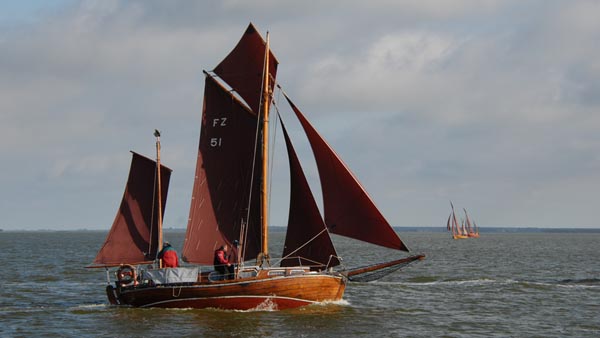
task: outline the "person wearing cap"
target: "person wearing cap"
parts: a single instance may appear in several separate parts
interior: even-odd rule
[[[215,251],[214,256],[214,267],[216,271],[223,275],[225,279],[233,279],[234,273],[234,266],[230,263],[229,258],[227,255],[228,249],[228,245],[224,244]]]
[[[169,242],[165,242],[161,251],[158,256],[159,259],[162,259],[163,263],[162,266],[168,268],[174,268],[179,266],[177,254],[176,250],[173,248]]]

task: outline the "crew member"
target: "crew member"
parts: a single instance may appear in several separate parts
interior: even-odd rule
[[[214,266],[215,270],[225,277],[225,279],[233,279],[234,270],[234,266],[230,262],[227,255],[228,251],[228,246],[229,245],[225,244],[215,251],[214,258]]]
[[[165,242],[161,251],[158,256],[159,259],[162,259],[163,263],[162,267],[173,268],[178,267],[179,265],[177,253],[175,249],[173,248],[169,242]]]

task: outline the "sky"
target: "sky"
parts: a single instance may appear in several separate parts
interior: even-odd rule
[[[600,19],[600,1],[563,1],[544,0],[368,1],[217,1],[101,0],[91,1],[57,0],[6,2],[0,3],[0,194],[1,230],[69,229],[109,229],[119,205],[127,177],[132,150],[153,158],[155,150],[154,129],[162,130],[162,162],[173,170],[164,226],[183,228],[187,223],[198,142],[205,70],[213,69],[235,45],[251,21],[264,36],[269,31],[271,47],[279,61],[278,82],[353,171],[390,223],[395,226],[445,226],[452,200],[458,211],[465,207],[478,226],[600,228],[597,213],[600,182]],[[272,224],[285,226],[287,215],[285,173],[273,175]],[[315,168],[309,165],[305,169],[313,187],[319,182]],[[282,169],[288,160],[276,151],[274,169]],[[301,156],[310,158],[307,144],[295,143]]]

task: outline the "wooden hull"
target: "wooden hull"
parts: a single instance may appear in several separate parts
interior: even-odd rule
[[[275,309],[280,310],[298,307],[320,302],[341,300],[345,289],[346,279],[340,275],[315,273],[289,276],[265,277],[258,277],[234,280],[213,282],[205,281],[183,285],[141,286],[107,289],[109,300],[114,297],[116,304],[137,307],[186,308],[214,308],[234,310],[264,309]]]
[[[466,239],[470,237],[466,235],[453,235],[453,239]]]

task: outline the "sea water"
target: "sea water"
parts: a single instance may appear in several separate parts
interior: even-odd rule
[[[0,233],[0,281],[0,336],[123,337],[155,336],[184,337],[362,337],[600,337],[600,233],[482,233],[479,239],[452,240],[448,234],[437,232],[399,232],[400,236],[415,253],[424,253],[428,258],[375,282],[348,284],[343,301],[282,311],[266,306],[250,311],[144,309],[109,306],[105,293],[106,277],[105,269],[86,269],[105,239],[106,232],[90,231],[18,232],[4,231]],[[334,241],[345,266],[351,268],[399,257],[403,254],[336,237]],[[170,231],[164,236],[180,251],[184,235],[183,231]],[[280,254],[284,233],[274,233],[270,237],[273,256]]]

